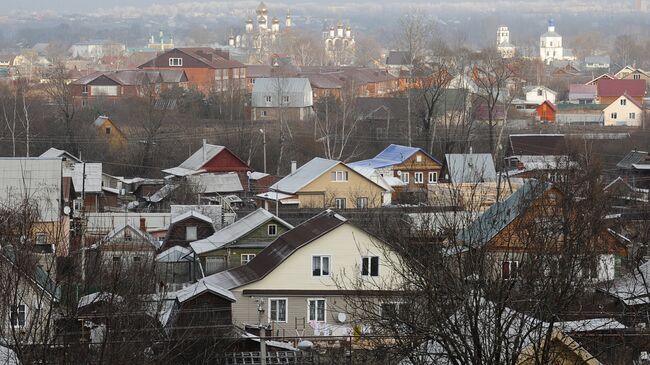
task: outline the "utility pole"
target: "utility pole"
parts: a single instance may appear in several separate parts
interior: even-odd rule
[[[260,133],[262,133],[263,139],[263,163],[264,173],[267,173],[267,167],[266,148],[266,137],[264,129],[259,129]]]
[[[86,163],[82,161],[82,197],[80,206],[81,212],[80,232],[81,236],[81,273],[82,283],[85,284],[86,275],[85,270],[86,270],[85,265],[86,256],[85,247],[85,228],[86,224],[85,219],[85,191],[86,169]]]

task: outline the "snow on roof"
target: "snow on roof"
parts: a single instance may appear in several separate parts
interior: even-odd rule
[[[325,159],[318,157],[316,157],[299,168],[293,173],[285,177],[271,186],[270,189],[276,191],[294,194],[323,174],[342,162],[341,161]]]
[[[194,217],[198,219],[202,220],[211,224],[213,223],[213,220],[209,217],[193,210],[190,210],[182,214],[176,216],[172,218],[171,223],[172,224],[174,224],[184,220],[191,217]]]
[[[204,280],[201,280],[183,289],[176,292],[177,299],[181,304],[195,297],[204,293],[209,292],[213,293],[231,301],[231,302],[235,302],[236,300],[233,294],[228,290],[209,283]]]
[[[216,232],[212,235],[204,239],[193,242],[190,244],[195,253],[200,254],[218,249],[242,237],[263,224],[273,219],[292,230],[293,226],[264,209],[259,208],[241,219]]]
[[[446,154],[447,166],[452,183],[458,184],[463,183],[492,182],[496,180],[496,173],[493,159],[491,154],[487,153],[473,153],[469,154]]]
[[[256,172],[250,172],[252,173],[248,176],[250,180],[258,180],[268,176],[270,175],[268,173]]]
[[[239,176],[235,173],[211,173],[207,174],[192,175],[187,177],[187,180],[193,185],[197,186],[201,192],[206,194],[217,193],[222,193],[239,192],[243,190]]]
[[[87,193],[98,193],[102,191],[102,163],[75,163],[70,171],[75,191],[81,193],[83,189]],[[83,177],[85,173],[85,180]]]
[[[374,158],[355,162],[347,164],[352,167],[362,166],[371,167],[375,169],[386,167],[402,163],[408,159],[417,152],[421,152],[438,163],[441,163],[424,150],[417,147],[411,147],[393,144],[391,144],[376,156]]]
[[[104,292],[96,292],[80,297],[78,304],[78,308],[84,307],[88,305],[100,302],[120,302],[124,299],[120,296],[112,293]]]
[[[46,151],[42,153],[39,157],[46,158],[56,158],[65,157],[70,159],[74,161],[75,162],[82,162],[80,159],[68,152],[64,150],[57,149],[53,147],[51,147]]]
[[[209,161],[225,149],[225,147],[223,146],[209,144],[205,144],[177,167],[168,169],[162,171],[166,173],[178,176],[182,176],[191,175],[199,172],[205,163]]]
[[[162,252],[155,257],[155,262],[180,262],[185,261],[190,262],[194,261],[190,256],[192,252],[189,248],[184,247],[176,245]]]

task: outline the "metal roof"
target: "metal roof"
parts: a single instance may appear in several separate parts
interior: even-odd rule
[[[488,153],[473,153],[469,154],[446,154],[447,169],[452,183],[458,184],[463,183],[468,183],[491,182],[496,181],[496,172],[492,155]]]
[[[567,145],[563,134],[512,134],[510,137],[510,143],[508,155],[549,155],[556,156],[566,154]]]
[[[176,292],[176,296],[179,303],[183,303],[204,293],[212,293],[222,297],[234,303],[236,300],[234,296],[230,291],[217,286],[213,285],[209,283],[204,280],[199,280],[199,281],[183,289]]]
[[[645,161],[648,156],[648,152],[635,150],[632,150],[620,161],[615,165],[619,168],[624,169],[632,169],[634,164],[637,164],[643,161]]]
[[[511,223],[516,218],[526,211],[532,201],[552,186],[550,184],[532,179],[525,181],[522,187],[517,190],[504,201],[495,203],[466,228],[457,235],[457,239],[466,246],[471,247],[480,247],[491,241],[494,237]]]
[[[192,251],[188,248],[176,245],[162,252],[155,257],[155,262],[192,262],[194,261],[191,256]]]
[[[189,218],[192,217],[199,219],[211,224],[214,222],[211,218],[193,210],[189,210],[189,211],[183,213],[172,218],[171,223],[172,224],[174,224]]]
[[[202,174],[186,176],[189,183],[197,187],[201,193],[209,194],[216,193],[225,193],[240,192],[244,190],[241,184],[238,174],[234,173],[204,173]]]
[[[65,157],[70,159],[75,162],[82,162],[80,159],[68,152],[64,150],[57,149],[53,147],[51,147],[46,151],[42,153],[39,157],[46,158],[61,158]]]
[[[236,241],[269,221],[274,220],[289,229],[294,227],[290,224],[262,208],[258,209],[231,224],[216,232],[212,235],[204,239],[193,242],[190,245],[196,254],[201,254],[219,249],[227,245]]]
[[[620,79],[601,79],[597,84],[598,97],[618,97],[626,93],[633,97],[641,97],[645,95],[646,91],[646,81],[642,79],[638,80]]]
[[[300,167],[293,173],[285,177],[271,186],[270,187],[271,190],[292,194],[294,194],[317,178],[337,165],[342,163],[339,161],[316,157]]]
[[[115,237],[125,229],[129,229],[141,238],[142,242],[150,243],[155,249],[159,249],[159,242],[153,238],[150,234],[141,230],[136,226],[128,222],[117,226],[113,229],[104,237],[100,243],[100,245],[108,242]]]
[[[220,287],[230,290],[262,279],[300,248],[323,236],[346,223],[347,219],[330,210],[327,210],[306,221],[279,237],[250,261],[248,264],[232,269],[214,274],[203,279],[207,282]]]
[[[194,153],[187,159],[179,165],[179,167],[190,170],[196,171],[202,168],[202,166],[224,150],[226,148],[223,146],[209,144],[205,144]]]
[[[370,167],[375,169],[401,164],[417,152],[421,152],[432,159],[439,164],[442,164],[431,155],[423,149],[418,147],[411,147],[393,144],[391,144],[376,156],[371,159],[354,162],[349,164],[352,167]]]
[[[68,172],[66,168],[64,168],[64,176],[71,176],[72,178],[74,188],[76,192],[81,193],[83,189],[87,193],[100,193],[102,190],[102,163],[75,163]],[[85,173],[85,179],[83,178]]]

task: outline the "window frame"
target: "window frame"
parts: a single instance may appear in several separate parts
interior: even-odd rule
[[[338,170],[334,171],[331,171],[330,176],[330,178],[332,182],[348,182],[349,180],[349,175],[348,171],[342,170]]]
[[[267,235],[270,236],[277,236],[278,232],[278,228],[277,224],[273,223],[267,225]],[[271,228],[273,227],[273,232],[271,232]]]
[[[289,298],[286,297],[282,298],[269,298],[268,301],[268,317],[269,323],[273,322],[278,323],[288,323],[288,299]],[[275,302],[274,301],[278,302],[280,301],[284,301],[284,320],[274,319],[272,317],[272,302]],[[276,305],[276,318],[279,318],[278,314],[280,313]]]
[[[428,173],[428,180],[427,180],[429,184],[433,184],[438,183],[438,172],[436,171],[431,171],[429,172]],[[433,179],[431,178],[435,176],[435,179]]]
[[[308,298],[307,301],[307,318],[309,322],[323,323],[327,323],[327,302],[325,298]],[[318,319],[318,305],[319,301],[323,303],[323,319],[321,320]],[[315,311],[314,315],[315,319],[311,319],[311,303],[315,301]]]
[[[335,198],[335,200],[334,204],[335,208],[340,210],[347,209],[347,207],[346,198]]]
[[[183,65],[183,61],[182,57],[169,57],[168,62],[169,67],[182,67]]]
[[[424,172],[414,172],[414,183],[417,184],[423,184],[424,182]]]
[[[516,280],[519,278],[520,262],[517,260],[502,260],[501,265],[501,276],[503,280]],[[503,265],[508,264],[508,272],[506,276],[505,274],[505,269],[504,271],[505,266]],[[513,268],[513,264],[515,264],[515,267],[513,271]]]
[[[241,254],[240,257],[240,264],[243,265],[244,265],[250,262],[256,255],[257,254],[247,253],[245,254]]]
[[[331,255],[311,255],[311,269],[312,277],[331,277],[331,270],[332,266],[331,264],[332,260],[331,259]],[[324,258],[327,258],[327,274],[323,274],[324,270],[323,271],[324,263]],[[319,261],[319,272],[317,275],[316,272],[315,261],[317,258]]]
[[[362,256],[361,261],[361,276],[365,278],[375,277],[379,277],[380,273],[380,268],[379,270],[380,263],[379,256]],[[376,259],[376,271],[373,275],[373,262],[372,264],[373,259]],[[363,273],[365,269],[365,274]]]
[[[28,309],[26,304],[20,304],[14,305],[10,307],[10,324],[12,328],[25,328],[27,325],[27,317]],[[22,324],[20,319],[21,312],[22,307]],[[14,321],[14,314],[15,316],[15,324]]]
[[[401,181],[407,184],[411,183],[410,182],[410,176],[409,172],[401,172],[401,176],[400,177]]]
[[[356,202],[356,207],[359,209],[367,209],[369,206],[369,201],[368,197],[357,197]]]
[[[185,240],[188,241],[194,241],[198,240],[198,227],[195,225],[191,226],[185,226]],[[190,232],[193,228],[194,231],[193,238],[191,238],[190,233]]]
[[[620,99],[620,105],[622,106],[626,106],[626,104],[627,100],[625,98],[621,98],[623,99]]]
[[[628,116],[630,120],[631,119],[636,120],[636,113],[634,112],[630,112]]]
[[[613,112],[610,114],[610,118],[613,119],[617,119],[617,112]]]

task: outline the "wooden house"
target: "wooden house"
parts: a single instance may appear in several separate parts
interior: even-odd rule
[[[111,149],[117,151],[125,149],[128,143],[128,139],[121,129],[107,116],[100,116],[92,123],[97,132],[97,136],[101,139],[107,142]]]
[[[557,109],[555,105],[550,100],[546,100],[540,104],[536,109],[536,113],[539,121],[544,122],[555,123]]]
[[[189,247],[190,243],[195,241],[204,239],[212,235],[215,231],[213,220],[209,217],[196,211],[191,210],[172,218],[166,237],[160,249],[162,251],[166,250],[174,246]]]

